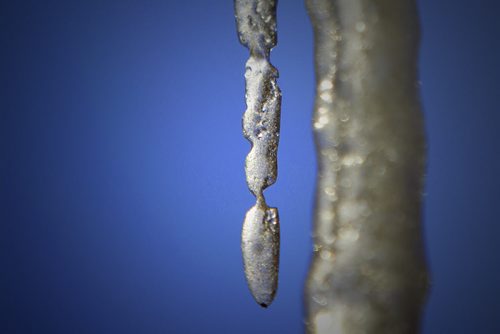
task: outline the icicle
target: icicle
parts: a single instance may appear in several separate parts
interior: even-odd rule
[[[415,0],[305,0],[314,29],[315,45],[316,97],[313,122],[318,159],[318,169],[313,239],[314,252],[306,287],[307,333],[417,333],[421,309],[427,285],[427,278],[420,227],[421,215],[421,197],[424,161],[424,138],[417,83],[418,26]]]
[[[276,82],[279,73],[269,62],[270,49],[276,45],[276,1],[270,0],[235,0],[235,11],[239,38],[241,43],[249,49],[250,57],[246,64],[246,100],[247,108],[243,117],[243,134],[251,143],[252,147],[247,157],[245,166],[247,183],[250,190],[256,197],[256,205],[247,212],[243,225],[242,238],[241,244],[246,278],[251,292],[257,303],[264,307],[268,307],[273,300],[276,293],[278,281],[279,253],[279,223],[278,210],[267,206],[263,193],[264,189],[275,183],[277,175],[277,152],[279,136],[281,94]]]

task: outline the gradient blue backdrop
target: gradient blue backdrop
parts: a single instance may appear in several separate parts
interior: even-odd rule
[[[0,326],[1,334],[28,333],[72,334],[81,333],[302,333],[302,288],[311,248],[310,235],[315,164],[310,123],[313,97],[312,31],[302,1],[281,1],[278,8],[279,44],[272,54],[272,61],[280,69],[283,106],[278,183],[267,191],[269,204],[279,207],[282,221],[281,277],[278,297],[270,309],[263,310],[252,301],[243,277],[239,243],[242,218],[254,201],[246,187],[242,162],[250,146],[241,135],[241,117],[244,110],[244,65],[248,52],[237,42],[232,1],[136,1],[3,1],[0,10],[1,135]],[[496,1],[441,1],[423,0],[419,1],[423,34],[420,62],[423,100],[430,149],[425,206],[425,237],[433,285],[423,321],[423,333],[500,333],[499,185],[499,83],[498,6]]]

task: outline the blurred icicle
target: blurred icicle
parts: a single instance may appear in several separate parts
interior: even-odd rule
[[[271,208],[267,206],[263,193],[264,189],[275,183],[277,175],[277,152],[279,137],[281,94],[277,84],[278,71],[269,62],[270,49],[276,45],[276,1],[270,0],[235,0],[235,12],[239,38],[241,43],[249,49],[250,57],[246,64],[246,100],[247,108],[243,117],[243,134],[251,143],[252,147],[247,157],[245,166],[247,182],[249,188],[256,198],[256,205],[248,211],[244,220],[241,244],[246,278],[251,292],[257,303],[264,307],[268,307],[273,300],[277,290],[279,262],[279,218],[277,208]]]
[[[417,76],[417,60],[419,36],[416,3],[412,0],[305,0],[314,29],[315,49],[316,95],[313,122],[319,169],[317,179],[313,240],[314,252],[305,290],[306,328],[308,333],[341,333],[350,334],[373,333],[418,333],[420,314],[427,286],[427,276],[421,236],[421,201],[425,148]]]

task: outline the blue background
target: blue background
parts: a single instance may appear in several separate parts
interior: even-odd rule
[[[282,224],[281,270],[279,295],[269,310],[260,309],[250,296],[243,275],[239,244],[242,218],[254,201],[245,184],[243,162],[250,145],[241,135],[241,117],[244,110],[244,66],[248,51],[237,42],[232,1],[4,1],[0,7],[1,55],[1,118],[0,333],[302,333],[302,289],[311,248],[310,235],[315,166],[310,120],[313,100],[312,30],[302,1],[281,1],[278,7],[279,44],[272,54],[272,61],[279,69],[283,100],[278,182],[266,192],[269,204],[279,207]],[[425,205],[425,233],[427,254],[432,274],[432,286],[423,321],[423,333],[500,333],[499,178],[499,127],[498,96],[500,91],[498,6],[496,1],[441,1],[423,0],[419,2],[423,34],[420,63],[423,101],[429,144],[429,161]]]

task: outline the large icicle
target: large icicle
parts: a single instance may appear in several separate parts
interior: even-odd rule
[[[314,252],[305,292],[307,333],[337,333],[350,334],[373,333],[418,333],[421,308],[427,285],[427,276],[421,237],[421,197],[424,162],[424,139],[417,80],[418,26],[415,0],[305,0],[314,27],[315,49],[316,95],[313,124],[318,156],[318,169],[313,239]]]
[[[271,208],[267,206],[263,193],[264,189],[275,183],[277,175],[277,152],[279,136],[281,93],[277,85],[278,72],[269,62],[270,49],[276,45],[276,0],[235,0],[235,11],[239,38],[241,43],[249,49],[250,57],[246,64],[246,100],[247,108],[243,117],[243,134],[251,143],[252,147],[247,157],[245,166],[247,183],[250,190],[256,197],[256,205],[247,212],[243,226],[241,246],[242,250],[246,278],[251,292],[257,303],[264,307],[268,306],[273,300],[276,293],[278,281],[279,253],[279,220],[277,208]]]

